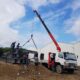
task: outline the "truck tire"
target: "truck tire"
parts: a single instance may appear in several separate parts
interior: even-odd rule
[[[62,66],[60,65],[56,65],[56,72],[60,74],[63,72]]]
[[[69,73],[73,74],[74,73],[74,69],[70,69],[72,70],[68,70],[68,74]]]

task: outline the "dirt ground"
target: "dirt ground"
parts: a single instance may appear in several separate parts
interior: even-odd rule
[[[8,63],[0,62],[0,80],[80,80],[80,69],[78,70],[73,74],[66,73],[60,74],[54,73],[49,70],[43,66],[41,65],[40,65],[37,67],[34,66],[34,64],[30,64],[28,68],[25,67],[25,69],[23,65],[17,65]]]

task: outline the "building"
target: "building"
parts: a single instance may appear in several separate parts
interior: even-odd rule
[[[59,44],[61,48],[61,51],[64,52],[64,51],[67,52],[75,53],[76,55],[77,57],[78,55],[78,60],[77,61],[79,66],[80,64],[80,42],[70,43],[72,44],[68,43],[70,44],[66,43],[62,43],[60,42]],[[40,50],[42,54],[43,53],[46,53],[46,55],[50,52],[56,53],[57,52],[56,45],[55,47],[54,43],[49,43],[49,44],[45,46]]]

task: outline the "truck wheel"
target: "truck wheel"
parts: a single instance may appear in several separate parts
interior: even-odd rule
[[[68,70],[68,74],[69,73],[73,74],[74,72],[74,70]]]
[[[57,65],[56,68],[56,72],[60,74],[63,72],[62,66],[61,65]]]

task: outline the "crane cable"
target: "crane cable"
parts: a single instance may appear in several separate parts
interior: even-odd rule
[[[33,43],[36,49],[38,49],[36,44],[33,38],[33,34],[31,34],[31,38],[25,42],[22,46],[23,47],[24,46],[32,40]]]
[[[31,41],[31,38],[25,42],[22,46],[23,47],[24,46]]]
[[[31,39],[36,49],[38,49],[36,44],[35,43],[34,38],[33,40],[33,35],[31,35]]]

